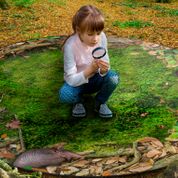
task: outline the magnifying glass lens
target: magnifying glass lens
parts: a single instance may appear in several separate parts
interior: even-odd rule
[[[105,56],[106,55],[106,51],[105,48],[101,47],[99,47],[95,48],[92,52],[92,54],[93,58],[98,59],[99,59]]]

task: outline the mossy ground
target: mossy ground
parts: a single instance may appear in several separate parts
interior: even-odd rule
[[[178,68],[174,68],[170,69],[165,66],[163,62],[150,55],[139,46],[132,46],[124,49],[110,49],[109,51],[111,62],[111,68],[119,72],[121,81],[119,85],[109,100],[108,104],[114,113],[113,119],[101,119],[93,112],[93,98],[86,96],[85,100],[88,113],[87,117],[82,119],[75,119],[71,117],[71,106],[59,103],[58,92],[63,83],[63,63],[62,52],[56,48],[52,50],[48,49],[40,51],[35,51],[28,53],[26,58],[20,57],[10,57],[6,60],[0,61],[0,91],[4,96],[0,107],[7,107],[7,112],[3,114],[0,119],[0,135],[7,132],[10,137],[14,134],[14,131],[10,131],[5,128],[6,123],[12,119],[16,114],[22,124],[22,131],[27,149],[42,147],[52,144],[62,142],[67,142],[66,148],[77,151],[92,149],[96,143],[116,142],[120,145],[126,145],[131,143],[137,139],[142,137],[149,136],[155,137],[164,141],[164,138],[168,136],[168,131],[176,125],[176,118],[169,108],[178,110],[178,79],[177,75]]]

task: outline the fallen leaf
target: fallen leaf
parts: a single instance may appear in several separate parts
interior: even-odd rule
[[[153,158],[158,155],[159,156],[163,153],[155,149],[150,151],[145,155],[149,158]]]
[[[55,173],[57,169],[57,167],[55,166],[50,166],[46,167],[46,168],[49,173]]]
[[[5,133],[1,135],[1,139],[3,139],[7,138],[7,133],[6,135]]]
[[[160,158],[162,158],[166,156],[167,154],[165,149],[162,150],[162,155],[161,153]]]
[[[76,173],[76,176],[79,176],[84,177],[89,175],[89,169],[82,169],[81,171]]]
[[[95,173],[97,175],[101,175],[103,171],[102,167],[100,166],[96,166]]]
[[[102,160],[101,158],[95,158],[97,159],[93,159],[92,162],[94,163],[98,162]]]
[[[86,165],[90,162],[86,160],[81,160],[77,162],[72,165],[72,166],[77,167],[86,167]]]
[[[119,157],[119,159],[118,159],[120,163],[126,163],[127,159],[127,157],[125,156],[121,156],[123,157]]]
[[[110,171],[104,171],[102,174],[102,176],[111,176],[112,175]]]
[[[147,162],[139,163],[129,169],[130,172],[143,172],[148,170],[152,168],[153,166],[154,161],[152,160],[148,160]]]
[[[149,142],[153,145],[157,147],[163,148],[164,147],[162,143],[157,139],[152,137],[145,137],[143,138],[138,140],[139,143],[142,143]]]
[[[0,152],[0,158],[4,158],[11,159],[15,158],[15,155],[9,152]]]
[[[60,172],[62,173],[59,174],[64,175],[70,175],[75,173],[79,171],[79,169],[75,167],[71,166],[70,167],[69,165],[68,170],[64,170]]]
[[[115,163],[119,161],[119,158],[117,157],[112,157],[108,159],[105,164],[111,164]]]
[[[20,121],[16,119],[15,119],[10,122],[6,124],[6,127],[10,129],[16,129],[20,128]]]

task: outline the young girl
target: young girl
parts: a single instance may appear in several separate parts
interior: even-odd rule
[[[67,40],[64,45],[64,77],[65,83],[59,91],[59,96],[61,102],[73,104],[72,116],[77,117],[82,117],[86,116],[86,112],[85,108],[83,104],[82,96],[85,94],[91,94],[96,93],[95,100],[94,108],[96,112],[98,112],[99,116],[104,118],[108,118],[112,117],[112,113],[106,104],[107,101],[112,93],[115,89],[118,83],[118,75],[114,71],[110,70],[109,59],[107,48],[107,40],[105,35],[103,31],[104,27],[104,18],[101,12],[95,7],[91,5],[87,5],[81,7],[74,16],[72,21],[72,25],[74,33]],[[92,56],[92,51],[97,47],[104,47],[107,52],[105,56],[101,59],[94,59]]]

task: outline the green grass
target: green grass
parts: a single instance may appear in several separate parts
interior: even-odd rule
[[[112,23],[113,25],[114,26],[122,28],[126,28],[130,27],[137,28],[142,28],[150,26],[154,26],[153,25],[151,22],[147,22],[139,20],[137,20],[129,21],[121,22],[117,20]]]
[[[68,142],[66,148],[77,151],[93,149],[101,149],[94,145],[97,143],[115,142],[123,146],[131,143],[137,139],[142,137],[149,136],[155,137],[163,141],[168,135],[168,130],[172,128],[176,122],[174,115],[168,110],[169,106],[176,110],[178,107],[176,104],[178,83],[175,73],[178,69],[177,68],[171,69],[166,68],[161,61],[151,56],[141,48],[135,46],[124,49],[109,50],[112,68],[119,72],[121,77],[121,82],[111,97],[108,103],[114,113],[114,117],[108,120],[99,118],[93,111],[93,98],[86,96],[86,105],[88,113],[88,117],[81,119],[75,119],[71,117],[71,106],[65,104],[61,104],[58,99],[58,91],[63,83],[63,66],[62,53],[58,50],[34,51],[28,54],[30,58],[16,57],[11,57],[6,60],[0,62],[0,90],[4,95],[2,102],[0,103],[0,107],[7,107],[7,113],[2,114],[3,122],[0,122],[0,135],[7,132],[9,136],[13,135],[12,131],[8,131],[4,125],[13,118],[16,113],[22,124],[22,131],[27,149],[41,147],[59,142]],[[141,115],[146,112],[148,116],[142,117]],[[166,101],[163,103],[159,102],[162,100]],[[169,85],[165,84],[169,81]]]
[[[157,15],[159,16],[178,16],[178,9],[171,9],[164,7],[163,7],[159,5],[155,6],[154,6],[151,8],[160,12],[161,13]]]
[[[164,7],[160,5],[154,5],[150,2],[151,3],[145,2],[140,2],[129,0],[121,2],[112,2],[112,6],[123,6],[133,9],[140,8],[151,9],[156,10],[160,13],[157,14],[157,16],[178,16],[178,9],[172,9]]]
[[[67,0],[47,0],[50,2],[56,4],[60,6],[65,6],[67,2]]]
[[[21,7],[25,8],[23,7],[27,8],[31,6],[36,0],[14,0],[11,2],[13,2],[15,6],[23,8]]]

